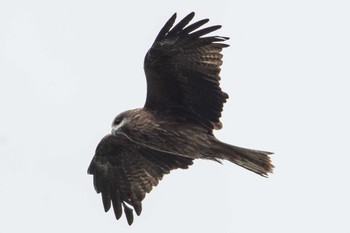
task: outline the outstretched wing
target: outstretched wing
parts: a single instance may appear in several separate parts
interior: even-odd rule
[[[221,49],[229,45],[220,42],[227,40],[227,37],[215,36],[202,37],[222,27],[218,25],[209,27],[195,31],[210,20],[204,19],[187,26],[194,16],[193,11],[172,28],[176,18],[176,13],[171,17],[160,31],[149,51],[147,52],[144,63],[144,67],[147,80],[147,98],[144,108],[170,114],[176,117],[199,123],[210,130],[222,128],[220,120],[223,105],[228,97],[228,95],[222,91],[219,85],[220,78],[219,74],[222,61]]]
[[[168,174],[172,169],[181,168],[185,169],[194,162],[192,159],[157,151],[151,149],[137,144],[129,140],[124,136],[119,134],[117,135],[108,135],[103,138],[97,147],[94,157],[88,169],[88,174],[92,174],[95,189],[97,193],[101,193],[104,207],[106,212],[113,206],[114,212],[117,219],[121,217],[123,208],[129,225],[133,223],[133,211],[128,205],[132,206],[138,215],[140,215],[142,208],[141,202],[144,198],[146,193],[150,192],[153,186],[156,186],[162,178],[164,174]]]

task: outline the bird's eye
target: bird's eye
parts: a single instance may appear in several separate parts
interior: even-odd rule
[[[116,119],[114,122],[115,125],[117,125],[121,123],[121,119]]]

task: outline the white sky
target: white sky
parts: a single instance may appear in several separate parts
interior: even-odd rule
[[[178,1],[172,4],[165,1],[122,2],[111,1],[0,1],[0,8],[0,222],[0,232],[155,232],[277,232],[350,232],[349,154],[350,120],[349,104],[350,56],[349,1],[266,1]],[[222,73],[222,88],[231,95],[223,114],[224,129],[215,133],[220,140],[239,146],[274,151],[273,161],[276,166],[275,173],[267,180],[227,162],[222,165],[208,161],[197,161],[191,169],[172,172],[144,199],[142,216],[136,217],[132,227],[128,227],[124,215],[121,221],[115,221],[113,212],[104,213],[101,198],[93,189],[92,178],[86,172],[98,141],[110,131],[110,125],[115,115],[124,110],[143,106],[146,92],[143,70],[143,58],[161,27],[175,11],[180,19],[192,11],[197,13],[195,19],[211,18],[210,25],[220,24],[224,26],[217,34],[230,37],[230,47],[224,50],[224,63]]]

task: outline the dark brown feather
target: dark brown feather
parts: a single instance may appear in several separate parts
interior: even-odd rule
[[[188,26],[180,32],[179,33],[180,37],[182,35],[186,35],[200,27],[205,24],[210,20],[208,19],[202,19],[204,20],[200,20],[195,23],[192,24]]]
[[[127,204],[131,205],[135,211],[137,215],[141,215],[142,207],[141,202],[147,193],[151,191],[153,186],[156,186],[162,178],[164,174],[168,174],[172,170],[178,168],[187,168],[193,163],[191,159],[155,150],[142,146],[131,141],[125,136],[120,134],[116,135],[108,135],[102,139],[97,147],[95,155],[88,169],[88,173],[94,175],[94,185],[97,193],[101,193],[104,207],[106,212],[113,206],[114,212],[117,219],[121,217],[123,209],[129,224],[133,222],[133,211]]]
[[[188,26],[195,14],[192,12],[171,29],[175,19],[173,15],[161,30],[151,48],[146,55],[144,65],[147,81],[147,98],[144,108],[156,111],[186,119],[191,122],[195,122],[207,128],[210,133],[214,128],[218,129],[222,127],[219,119],[228,95],[221,90],[219,83],[220,78],[219,75],[222,62],[222,57],[221,50],[229,45],[221,43],[229,38],[226,37],[215,36],[203,37],[206,35],[220,28],[220,25],[212,26],[195,31],[198,28],[208,22],[208,19],[201,20]]]

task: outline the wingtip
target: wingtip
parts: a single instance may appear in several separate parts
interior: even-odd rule
[[[175,12],[170,18],[169,20],[175,20],[177,16],[177,12]]]
[[[188,23],[194,18],[195,14],[196,13],[192,11],[192,12],[188,14],[188,15],[184,17],[184,20],[187,19]]]
[[[122,204],[123,206],[125,215],[127,219],[128,225],[132,225],[134,219],[133,214],[133,210],[129,207],[123,202]]]
[[[175,12],[168,21],[167,21],[158,34],[155,40],[156,43],[158,41],[165,37],[166,33],[168,33],[168,32],[173,25],[176,19],[177,15],[177,13]]]

